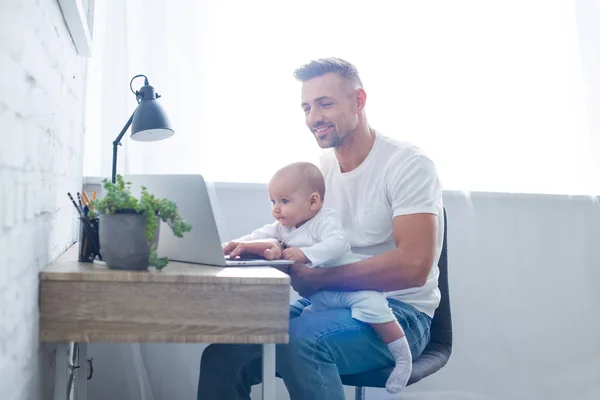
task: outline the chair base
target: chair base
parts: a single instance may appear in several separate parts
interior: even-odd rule
[[[355,389],[355,400],[365,400],[365,388],[360,386],[356,386]]]

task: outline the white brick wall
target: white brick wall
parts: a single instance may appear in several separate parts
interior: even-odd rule
[[[84,119],[84,80],[87,60],[77,55],[56,0],[0,0],[0,396],[1,400],[46,399],[52,397],[52,386],[41,382],[52,382],[54,373],[51,367],[52,354],[49,346],[40,347],[38,331],[38,273],[47,264],[58,256],[76,240],[77,222],[74,210],[66,195],[69,190],[73,193],[81,190]]]

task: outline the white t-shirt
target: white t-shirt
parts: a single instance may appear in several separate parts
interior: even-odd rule
[[[425,285],[416,288],[387,292],[386,296],[403,302],[432,317],[440,301],[440,292],[438,288],[439,271],[437,264],[442,250],[444,226],[443,213],[442,188],[433,162],[417,147],[408,143],[400,142],[377,133],[374,144],[365,161],[352,171],[342,174],[333,150],[326,153],[321,157],[321,168],[326,181],[325,207],[332,208],[338,211],[353,251],[357,256],[365,258],[395,249],[392,226],[392,219],[396,216],[419,213],[430,213],[438,216],[439,226],[435,259]]]
[[[332,209],[322,208],[315,216],[298,228],[282,226],[278,221],[264,226],[243,237],[233,240],[239,242],[269,239],[277,239],[286,246],[299,248],[311,262],[313,266],[321,266],[325,264],[337,265],[351,249],[338,212]]]

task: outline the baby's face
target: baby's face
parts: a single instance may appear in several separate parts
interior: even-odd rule
[[[298,227],[313,217],[316,213],[314,205],[311,208],[311,194],[304,190],[304,185],[299,185],[291,179],[273,178],[269,184],[268,190],[272,206],[272,216],[279,221],[281,225],[288,227],[293,226]]]

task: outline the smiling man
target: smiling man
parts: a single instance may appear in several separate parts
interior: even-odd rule
[[[321,167],[326,183],[325,206],[336,209],[340,214],[353,251],[362,261],[333,268],[309,268],[299,263],[290,268],[292,286],[305,298],[321,290],[335,291],[373,290],[385,292],[390,307],[405,332],[413,358],[417,358],[428,343],[431,320],[440,300],[437,263],[441,252],[443,229],[442,189],[433,162],[415,146],[388,138],[369,126],[365,111],[367,96],[356,68],[349,62],[335,58],[314,60],[297,69],[294,76],[302,83],[302,103],[307,125],[321,148],[332,148],[322,158]],[[301,314],[310,301],[303,298],[290,305],[290,343],[277,346],[276,370],[284,381],[292,400],[344,400],[344,395],[340,375],[353,374],[394,365],[394,359],[386,346],[370,326],[352,318],[349,308]],[[261,348],[257,345],[211,345],[203,352],[198,390],[198,400],[231,399],[250,399],[251,386],[261,382]],[[262,253],[277,243],[240,243],[238,252]]]

